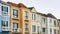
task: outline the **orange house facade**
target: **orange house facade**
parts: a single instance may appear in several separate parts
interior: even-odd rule
[[[21,3],[19,4],[15,4],[10,2],[6,2],[11,5],[11,10],[10,14],[11,22],[11,34],[30,34],[30,9],[29,9],[22,4]]]
[[[21,26],[20,23],[20,9],[16,6],[11,5],[14,4],[12,3],[10,4],[11,6],[10,11],[11,9],[10,14],[11,21],[10,19],[11,27],[11,34],[21,34],[22,32]],[[16,5],[15,3],[14,5]]]

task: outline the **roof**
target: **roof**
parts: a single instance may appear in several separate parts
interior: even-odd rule
[[[34,7],[29,7],[28,9],[32,10]]]
[[[49,16],[47,17],[55,18],[56,20],[56,17],[50,13],[46,14]]]
[[[23,3],[19,3],[18,5],[19,7],[23,7],[27,8]]]
[[[18,4],[13,3],[11,2],[7,2],[7,4],[18,7]]]
[[[43,16],[48,17],[48,15],[44,14],[40,14]]]
[[[17,4],[10,2],[6,2],[9,4],[16,7],[21,7],[28,8],[23,4],[21,3]]]
[[[43,16],[48,17],[48,15],[41,13],[37,12],[37,14],[39,14]]]
[[[0,3],[7,5],[10,5],[5,2],[1,0],[0,1]]]
[[[59,21],[60,21],[60,19],[56,19]]]

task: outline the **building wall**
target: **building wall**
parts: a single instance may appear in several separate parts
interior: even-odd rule
[[[45,34],[47,34],[47,17],[46,16],[42,16],[41,14],[41,20],[42,26],[41,24],[42,28],[45,28]],[[42,18],[45,18],[45,24],[42,23]],[[41,33],[43,34],[43,32]]]
[[[52,27],[54,28],[52,29],[56,30],[56,34],[58,34],[59,27],[57,25]],[[56,21],[56,25],[58,23],[57,19],[53,19],[53,21]]]
[[[34,15],[37,16],[37,14],[35,10],[36,9],[32,9],[30,15],[31,13],[31,34],[37,34],[37,20],[36,22],[37,18],[34,22],[34,20],[32,20],[32,14],[36,14]],[[32,25],[35,25],[36,27],[36,32],[32,32]]]
[[[58,20],[59,26],[59,34],[60,34],[60,20]]]
[[[48,30],[48,34],[50,34],[50,27],[52,30],[52,34],[54,33],[53,30],[54,32],[53,26],[54,26],[53,22],[54,24],[53,19],[54,18],[47,17],[47,22],[48,28],[47,26]],[[52,21],[52,23],[50,23],[50,18]]]
[[[11,21],[10,19],[11,23],[11,34],[13,34],[15,32],[12,32],[13,26],[13,22],[18,23],[18,28],[21,29],[20,20],[20,11],[18,7],[12,6],[11,5],[11,10],[10,15]],[[18,10],[18,18],[17,19],[13,17],[13,9]],[[19,33],[20,33],[20,32],[19,31]],[[15,33],[15,34],[16,34],[17,33]]]
[[[39,34],[41,33],[41,15],[39,13],[38,15],[35,9],[35,8],[32,9],[30,15],[31,13],[31,34],[38,34],[37,29],[38,25],[40,27],[40,31]],[[36,32],[32,32],[32,25],[35,25],[36,27]],[[35,14],[36,18],[36,20],[32,20],[32,14]],[[39,15],[39,19],[38,17]],[[39,22],[39,20],[40,20],[40,21]]]
[[[3,19],[4,21],[8,21],[8,34],[10,30],[10,6],[3,3],[0,3],[0,32],[2,34],[6,32],[2,32],[2,26],[1,25],[3,24],[1,22]],[[8,7],[8,15],[7,16],[4,16],[2,15],[2,10],[1,9],[2,9],[1,6],[5,6],[5,7]],[[7,32],[6,33],[7,33]]]
[[[40,30],[39,34],[42,34],[42,26],[41,19],[42,21],[41,16],[40,14],[37,14],[37,18],[36,16],[37,20],[36,19],[37,23],[36,21],[37,27],[40,26]],[[38,34],[38,32],[36,33]]]
[[[30,9],[26,8],[22,7],[24,8],[20,8],[20,16],[21,16],[20,20],[22,25],[21,24],[22,30],[22,34],[29,33],[30,34],[31,30],[30,32],[31,28],[30,19],[31,15],[30,17]],[[25,23],[28,24],[28,30],[30,31],[26,32],[25,29]],[[28,12],[28,19],[25,19],[25,12]]]

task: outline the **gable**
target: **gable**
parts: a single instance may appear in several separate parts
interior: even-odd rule
[[[30,11],[34,12],[37,12],[35,8],[34,8]]]

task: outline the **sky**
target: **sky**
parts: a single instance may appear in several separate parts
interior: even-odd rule
[[[6,2],[8,1],[18,4],[18,3],[22,3],[28,7],[35,7],[36,11],[41,13],[45,13],[45,14],[49,13],[53,14],[56,18],[60,19],[60,0],[2,0]]]

